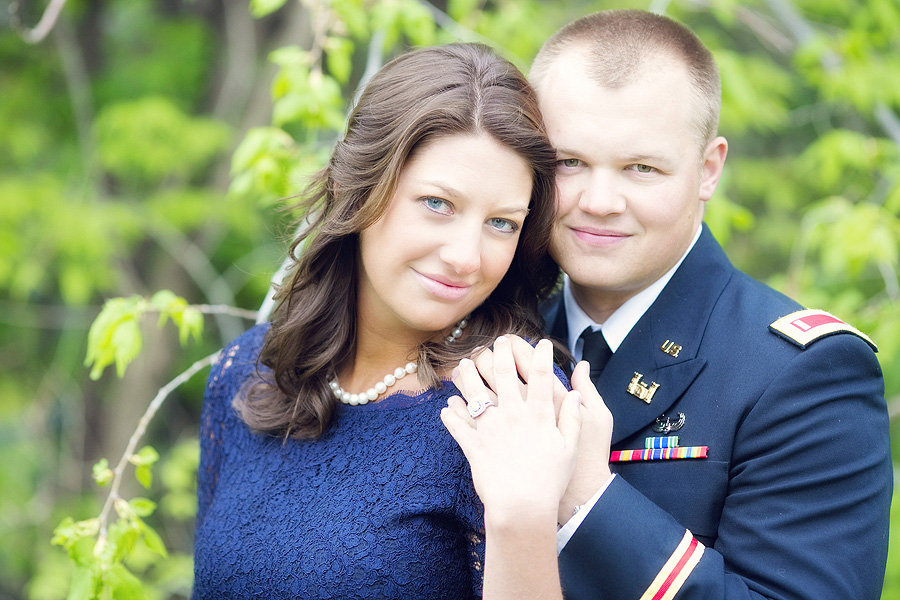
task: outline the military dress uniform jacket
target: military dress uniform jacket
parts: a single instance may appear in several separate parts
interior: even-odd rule
[[[706,458],[676,458],[612,463],[616,476],[559,555],[564,597],[575,600],[724,599],[814,599],[863,600],[879,598],[885,570],[892,472],[882,374],[872,348],[862,335],[840,331],[818,337],[815,318],[806,342],[776,332],[769,325],[800,308],[795,302],[735,269],[704,224],[703,233],[665,288],[618,348],[595,383],[613,415],[612,450],[643,450],[647,444],[676,446],[686,455],[707,453]],[[548,304],[544,317],[552,337],[566,341],[566,313],[560,297]],[[665,433],[653,428],[660,416],[660,424],[681,428]],[[628,391],[629,385],[637,395],[653,390],[649,403]],[[618,454],[641,459],[650,452]]]

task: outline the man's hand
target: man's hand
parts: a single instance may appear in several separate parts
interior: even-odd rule
[[[576,507],[585,503],[598,491],[611,476],[609,461],[613,417],[589,377],[590,366],[585,360],[577,364],[572,375],[572,388],[580,393],[582,400],[582,426],[578,444],[575,470],[560,503],[557,523],[564,524],[573,516]]]

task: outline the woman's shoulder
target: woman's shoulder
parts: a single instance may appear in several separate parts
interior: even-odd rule
[[[227,344],[222,350],[210,373],[207,387],[210,391],[215,388],[229,388],[235,385],[240,385],[248,375],[256,371],[257,367],[259,354],[269,327],[268,322],[254,326]]]

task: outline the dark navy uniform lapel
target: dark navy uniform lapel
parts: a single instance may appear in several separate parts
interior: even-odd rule
[[[561,291],[547,300],[545,304],[541,306],[541,312],[545,322],[545,332],[552,338],[563,344],[564,346],[568,346],[568,330],[566,313],[564,305],[564,299]]]
[[[683,394],[707,363],[697,356],[711,310],[735,270],[704,223],[700,238],[660,295],[625,338],[601,374],[594,382],[614,417],[613,445],[641,430],[667,411]],[[541,309],[549,335],[564,344],[568,344],[568,330],[563,297],[560,292]],[[659,384],[649,404],[629,393],[628,387],[636,373],[642,374],[640,382],[646,385]],[[663,351],[660,346],[667,340],[681,347],[676,358]]]
[[[706,364],[697,354],[711,311],[733,271],[726,256],[704,225],[700,238],[660,295],[625,338],[595,383],[614,417],[613,445],[643,429],[671,407],[683,394]],[[641,374],[640,382],[649,387],[654,383],[659,384],[649,404],[628,392],[628,386],[637,373]],[[665,352],[661,347],[667,340],[680,347],[677,357]]]

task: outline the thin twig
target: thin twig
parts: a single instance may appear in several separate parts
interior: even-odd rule
[[[258,311],[249,310],[227,305],[196,304],[189,306],[202,313],[207,314],[222,314],[255,321],[258,317]]]
[[[174,227],[160,225],[149,230],[152,237],[185,271],[205,294],[207,299],[218,305],[235,305],[236,301],[234,294],[219,272],[215,269],[206,253],[187,236]],[[237,324],[221,316],[234,314],[226,311],[211,312],[217,317],[216,321],[223,343],[238,336],[243,330]]]
[[[30,28],[19,27],[20,33],[22,37],[27,43],[36,44],[44,40],[53,28],[67,0],[51,0],[40,20],[34,28]],[[18,9],[18,3],[13,3],[10,7],[10,12],[14,17],[14,22],[18,22],[15,11]]]
[[[102,542],[106,540],[107,522],[109,513],[115,502],[119,497],[118,493],[124,470],[133,455],[138,442],[144,434],[149,423],[169,394],[201,370],[207,367],[216,361],[221,351],[217,351],[196,362],[160,389],[142,416],[137,427],[130,438],[123,454],[114,470],[114,474],[109,493],[99,516],[100,526],[99,538]]]
[[[478,42],[493,46],[494,42],[483,36],[475,31],[465,27],[451,17],[446,13],[430,2],[426,0],[417,0],[423,6],[431,13],[435,23],[453,35],[457,40],[465,42]]]

